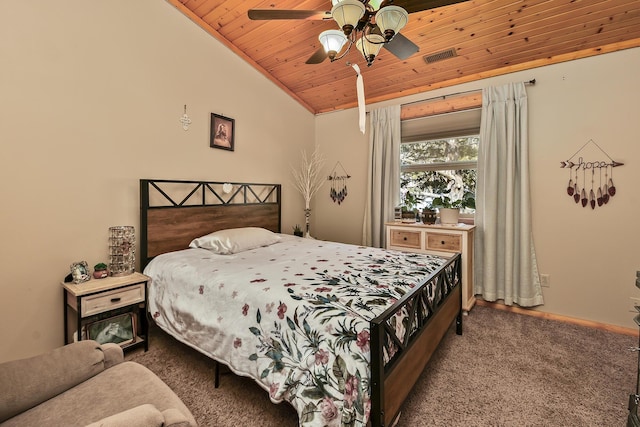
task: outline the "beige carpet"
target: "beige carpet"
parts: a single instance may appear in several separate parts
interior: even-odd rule
[[[488,307],[476,307],[464,319],[464,334],[458,337],[451,328],[404,405],[398,427],[439,426],[625,426],[628,396],[636,386],[637,355],[627,349],[638,344],[633,337],[496,310]],[[249,379],[235,376],[224,369],[219,390],[213,387],[214,369],[210,360],[175,340],[156,328],[152,328],[149,352],[139,350],[127,355],[127,359],[134,360],[150,368],[174,390],[191,410],[200,426],[245,427],[297,426],[297,414],[288,404],[272,405],[265,391]]]

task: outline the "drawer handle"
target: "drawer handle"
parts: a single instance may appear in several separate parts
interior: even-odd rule
[[[441,244],[444,245],[445,243],[445,241],[441,241]]]
[[[403,236],[403,240],[406,241],[407,239],[406,235],[404,238]]]
[[[121,298],[119,297],[115,298],[111,298],[111,303],[116,303],[121,301]]]

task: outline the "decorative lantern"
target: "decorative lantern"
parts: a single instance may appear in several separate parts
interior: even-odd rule
[[[111,276],[125,276],[133,273],[135,268],[135,231],[133,226],[117,226],[109,228],[109,270]]]

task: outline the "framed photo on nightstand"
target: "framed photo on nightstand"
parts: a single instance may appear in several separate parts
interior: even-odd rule
[[[79,261],[71,264],[70,269],[73,281],[73,283],[78,284],[83,283],[90,280],[91,278],[88,265],[86,261]]]

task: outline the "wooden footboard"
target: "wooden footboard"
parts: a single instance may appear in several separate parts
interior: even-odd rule
[[[389,426],[397,416],[404,401],[422,372],[443,337],[455,318],[458,335],[462,332],[461,263],[459,254],[454,257],[440,270],[371,322],[371,388],[372,392],[371,425],[375,427]],[[404,334],[399,336],[391,323],[398,313],[408,317]],[[431,302],[428,297],[431,287],[435,296]]]

